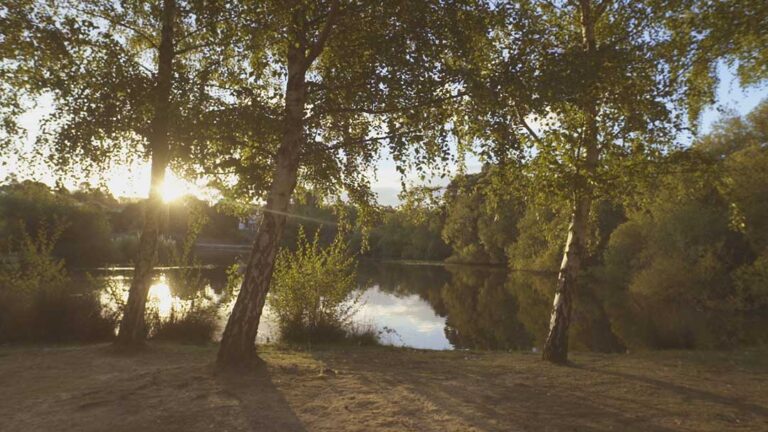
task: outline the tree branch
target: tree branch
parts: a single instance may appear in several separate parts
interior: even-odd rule
[[[528,133],[537,143],[541,145],[542,144],[542,140],[528,124],[524,117],[517,107],[515,107],[515,112],[516,112],[519,119],[519,120]]]
[[[603,0],[596,6],[595,10],[595,14],[594,18],[595,20],[599,19],[602,15],[607,9],[607,8],[611,2],[611,0]]]
[[[175,51],[174,54],[176,55],[180,55],[185,54],[191,51],[204,48],[212,47],[218,45],[214,42],[205,42],[207,43],[194,44]]]
[[[130,25],[123,21],[116,21],[111,17],[83,9],[74,8],[76,11],[95,18],[99,18],[105,20],[110,24],[114,26],[121,27],[125,29],[130,30],[150,44],[153,48],[158,49],[159,45],[146,33],[142,30],[134,26]]]
[[[154,76],[156,72],[140,62],[139,60],[135,58],[126,50],[124,46],[117,44],[117,48],[126,58],[130,62],[134,64],[143,70],[147,72],[150,76]],[[85,46],[100,50],[105,49],[105,46],[89,41],[81,43]]]
[[[341,108],[325,110],[318,112],[318,115],[322,114],[341,113],[350,112],[374,115],[387,114],[391,114],[421,108],[439,103],[445,102],[463,97],[467,94],[463,92],[461,92],[454,95],[434,99],[405,107],[398,107],[382,109],[362,108]]]
[[[362,144],[370,142],[385,140],[407,135],[418,132],[416,129],[411,129],[409,130],[390,134],[381,136],[367,138],[363,138],[351,140],[344,140],[333,145],[322,146],[324,149],[331,150],[338,150],[345,146],[358,144]],[[322,145],[319,141],[315,143]]]
[[[317,40],[313,43],[305,59],[305,70],[309,67],[319,55],[322,51],[326,42],[330,35],[333,26],[337,18],[339,9],[339,0],[332,0],[331,6],[326,19],[325,25],[318,36]]]

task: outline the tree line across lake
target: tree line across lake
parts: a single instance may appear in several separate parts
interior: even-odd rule
[[[143,208],[132,286],[120,322],[117,345],[140,346],[144,338],[146,299],[167,219],[161,191],[167,169],[207,182],[234,203],[260,203],[261,213],[239,291],[221,341],[217,363],[228,366],[248,363],[255,355],[254,342],[291,210],[306,190],[342,213],[340,229],[361,233],[360,243],[391,255],[450,255],[455,260],[507,264],[514,268],[558,271],[543,358],[554,363],[566,363],[576,293],[594,277],[613,280],[618,286],[676,296],[700,307],[764,308],[765,249],[759,217],[765,146],[760,112],[746,123],[734,119],[687,151],[680,138],[696,133],[701,111],[714,101],[720,63],[735,69],[742,85],[760,84],[768,75],[764,26],[768,5],[761,0],[603,1],[424,1],[314,0],[239,2],[166,0],[119,2],[98,0],[52,2],[12,0],[0,8],[0,107],[3,151],[20,147],[18,118],[33,99],[52,101],[32,153],[62,169],[98,171],[114,163],[142,157],[151,163],[151,189]],[[402,210],[386,213],[381,225],[368,173],[384,149],[392,156],[400,173],[442,171],[474,154],[485,164],[481,173],[458,175],[445,190],[411,189]],[[755,177],[735,175],[746,165]],[[413,247],[399,238],[407,232]]]

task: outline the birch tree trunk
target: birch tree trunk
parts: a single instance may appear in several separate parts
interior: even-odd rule
[[[148,292],[150,287],[152,274],[156,261],[157,247],[160,233],[163,205],[161,190],[169,160],[169,145],[168,138],[170,115],[170,99],[173,70],[174,48],[174,26],[175,0],[163,0],[161,39],[158,55],[158,71],[155,92],[155,99],[149,144],[151,152],[151,184],[134,272],[128,298],[120,325],[116,343],[121,346],[133,346],[142,344],[146,336],[145,321],[145,312]]]
[[[266,300],[278,251],[286,220],[286,213],[297,181],[301,150],[304,143],[304,114],[306,99],[306,72],[322,51],[337,18],[339,9],[339,0],[332,0],[324,26],[314,43],[308,43],[306,32],[307,26],[305,13],[300,2],[289,2],[293,11],[289,31],[289,43],[287,49],[287,66],[288,78],[286,86],[282,140],[276,156],[273,178],[261,222],[257,231],[239,294],[224,331],[217,357],[217,364],[221,367],[237,367],[246,365],[256,358],[255,342],[262,313]]]
[[[285,96],[284,127],[282,141],[277,154],[272,183],[259,227],[257,231],[239,294],[223,334],[217,360],[218,364],[228,366],[239,366],[250,362],[255,356],[255,341],[262,312],[268,292],[281,237],[284,229],[289,202],[296,185],[299,165],[299,154],[303,140],[305,93],[305,52],[303,48],[292,46],[288,48],[288,79]]]
[[[560,267],[548,334],[543,351],[542,358],[553,363],[564,364],[568,359],[568,333],[572,318],[573,302],[578,277],[585,257],[589,218],[592,201],[592,189],[590,182],[594,175],[599,157],[597,114],[597,96],[593,85],[584,99],[582,108],[585,124],[584,133],[579,148],[584,150],[584,155],[578,166],[578,175],[574,189],[574,207],[569,228],[562,262]],[[581,17],[582,41],[584,50],[589,59],[594,59],[597,47],[594,30],[596,21],[601,12],[593,9],[591,0],[579,0],[579,6]],[[597,72],[596,65],[592,64],[593,74]]]

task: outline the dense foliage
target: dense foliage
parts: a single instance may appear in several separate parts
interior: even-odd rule
[[[35,232],[49,225],[61,226],[61,234],[52,251],[53,255],[64,260],[68,267],[95,267],[110,264],[129,264],[135,257],[138,246],[138,235],[145,203],[130,201],[119,201],[107,192],[83,184],[80,189],[69,191],[64,188],[53,189],[39,182],[28,181],[20,182],[12,181],[0,186],[0,244],[7,252],[10,244],[20,240],[26,232]],[[199,227],[200,241],[228,243],[245,241],[249,234],[238,229],[238,217],[231,214],[223,203],[212,206],[191,196],[168,204],[164,221],[166,233],[158,251],[160,262],[170,264],[173,260],[172,252],[176,243],[181,244],[196,213],[201,213],[207,222]]]
[[[0,217],[3,223],[0,227],[0,237],[6,242],[21,238],[25,230],[35,233],[46,225],[55,224],[62,226],[62,232],[53,252],[58,256],[66,259],[68,265],[77,266],[93,265],[103,263],[105,257],[112,256],[111,241],[111,227],[107,208],[116,206],[117,202],[112,198],[98,191],[90,191],[86,190],[71,194],[65,190],[52,190],[44,184],[26,181],[21,183],[11,183],[0,187]]]
[[[750,321],[721,321],[732,313],[755,317],[766,313],[766,261],[765,222],[768,218],[764,201],[768,194],[768,149],[764,127],[768,103],[764,103],[745,119],[731,118],[724,120],[690,151],[710,162],[696,168],[663,174],[639,194],[637,205],[627,209],[627,220],[612,233],[604,253],[604,263],[595,268],[598,286],[607,300],[625,305],[627,309],[616,315],[617,327],[641,327],[653,336],[654,346],[718,346],[731,343],[753,331]],[[655,303],[675,304],[675,316],[645,313]],[[719,339],[700,341],[701,335],[712,335],[712,328]]]
[[[328,342],[353,338],[360,339],[361,335],[355,333],[355,328],[351,320],[360,305],[360,294],[354,290],[357,286],[357,261],[342,236],[337,236],[329,246],[322,248],[319,242],[319,232],[310,241],[301,229],[295,251],[283,249],[278,256],[269,303],[276,316],[281,338],[286,341],[301,342]],[[375,337],[368,336],[368,340],[375,342]]]

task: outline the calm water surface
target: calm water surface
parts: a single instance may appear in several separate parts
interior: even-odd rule
[[[358,287],[362,292],[363,303],[353,320],[383,330],[381,342],[393,345],[432,349],[535,350],[540,348],[546,335],[555,277],[485,267],[426,265],[360,262]],[[764,342],[763,332],[756,330],[768,324],[766,317],[743,317],[698,310],[684,304],[638,297],[608,295],[598,291],[579,293],[570,342],[574,349],[621,353],[629,348],[719,348]],[[179,283],[178,269],[158,269],[149,295],[150,304],[164,318],[174,309],[188,307],[191,301],[222,301],[219,319],[221,332],[231,309],[231,299],[222,297],[226,284],[226,267],[219,263],[203,270],[203,291],[191,292]],[[131,269],[101,270],[95,276],[105,281],[107,287],[100,295],[102,305],[112,307],[126,297],[131,275]],[[273,315],[267,306],[257,339],[262,342],[275,339],[276,333]]]

